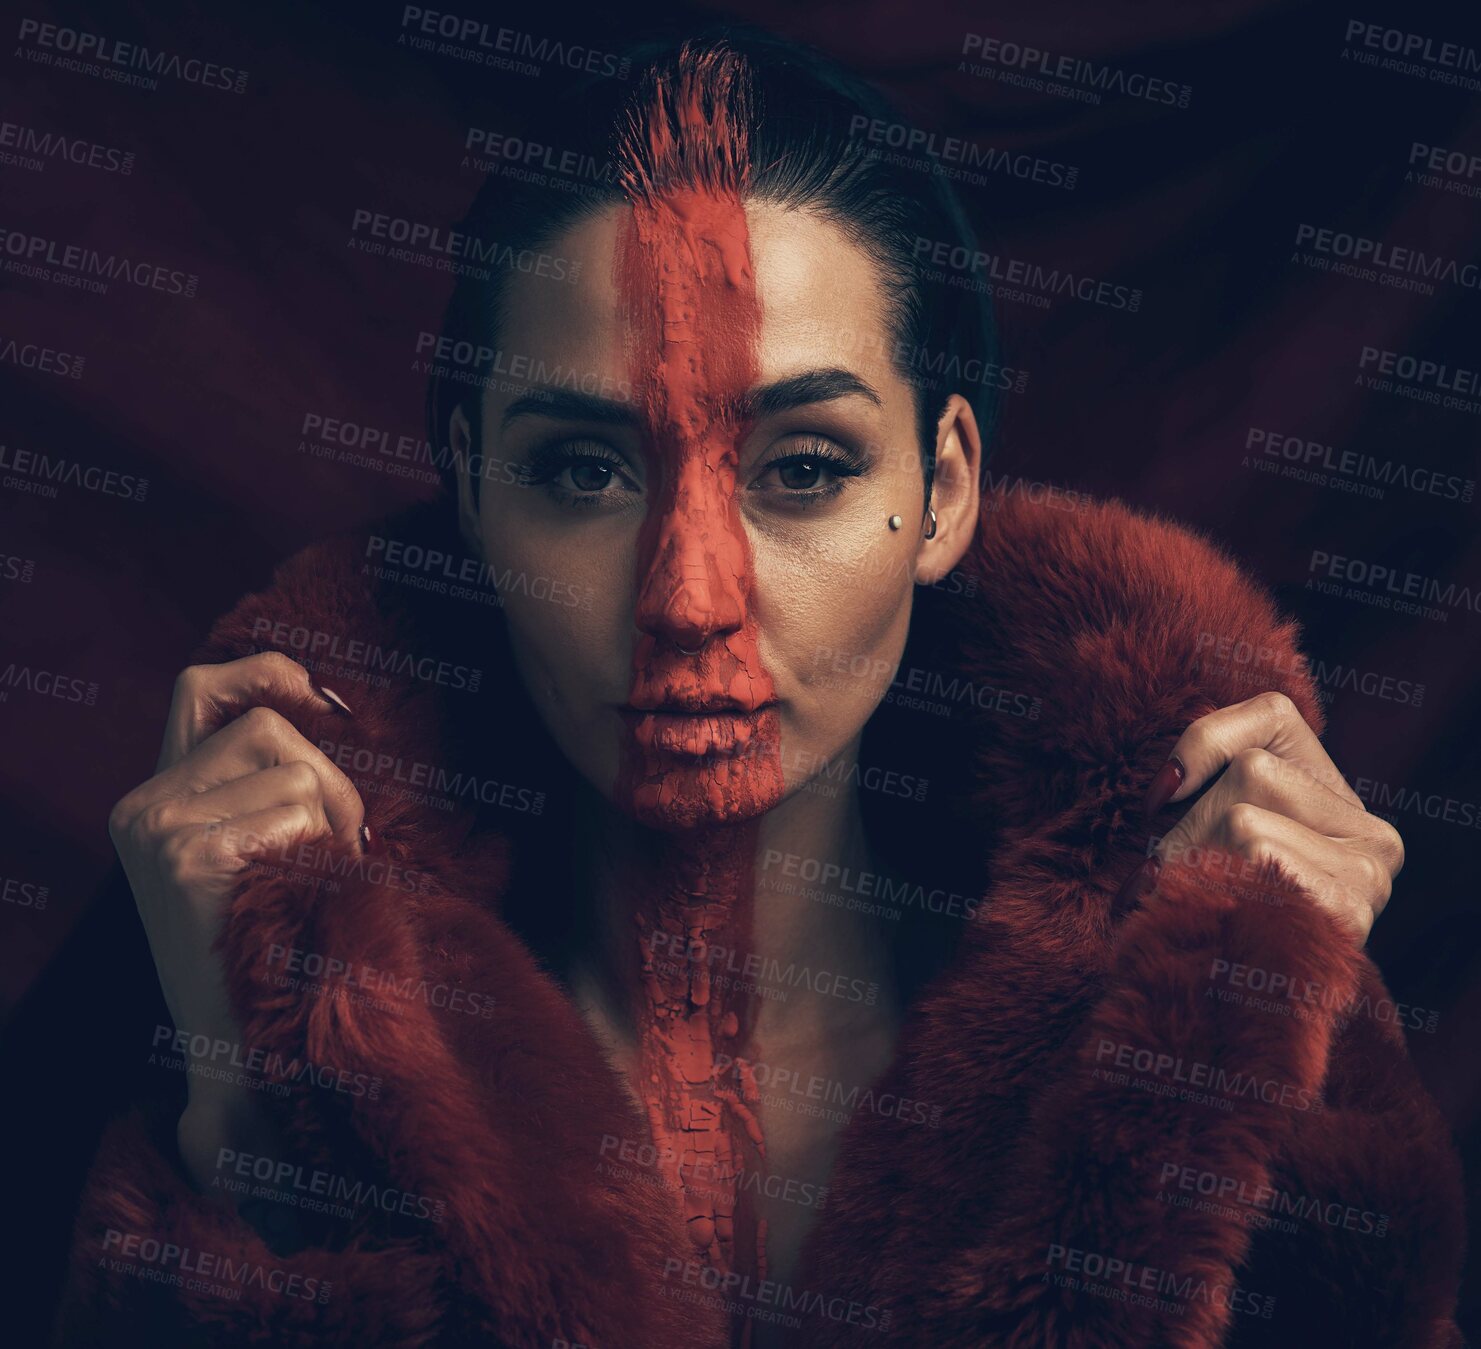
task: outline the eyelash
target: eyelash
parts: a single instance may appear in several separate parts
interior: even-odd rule
[[[568,469],[583,464],[598,463],[611,469],[614,475],[624,476],[629,464],[623,457],[599,441],[585,438],[568,438],[537,444],[528,451],[529,463],[519,469],[520,484],[526,486],[543,486],[552,497],[562,504],[579,509],[596,507],[607,493],[575,490],[561,484],[556,480]]]
[[[782,493],[792,503],[805,507],[830,499],[842,491],[847,480],[864,475],[867,467],[865,459],[855,451],[834,441],[814,436],[805,438],[801,449],[781,455],[765,463],[757,477],[757,481],[766,474],[792,464],[813,464],[821,466],[832,476],[832,481],[812,488],[791,489],[781,488]]]
[[[567,438],[535,444],[528,452],[529,462],[518,469],[521,486],[541,486],[560,503],[577,509],[596,508],[608,493],[567,488],[556,480],[567,470],[582,464],[598,463],[611,469],[615,475],[625,477],[628,463],[620,454],[595,439]],[[755,480],[794,464],[815,464],[831,475],[832,481],[810,488],[780,489],[781,495],[791,504],[805,508],[838,495],[847,480],[864,475],[868,462],[857,451],[826,438],[810,436],[803,439],[802,449],[779,455],[761,465]]]

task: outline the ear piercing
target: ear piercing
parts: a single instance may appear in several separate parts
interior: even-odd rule
[[[938,525],[937,515],[934,508],[928,508],[930,526],[924,537],[929,540],[936,536]],[[888,526],[891,531],[897,531],[902,528],[903,522],[901,515],[895,514],[888,517]]]

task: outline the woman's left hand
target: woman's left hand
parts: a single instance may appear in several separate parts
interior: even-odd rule
[[[1149,817],[1213,784],[1166,834],[1134,882],[1146,894],[1161,867],[1214,850],[1226,852],[1253,866],[1272,861],[1320,904],[1334,912],[1360,948],[1390,897],[1392,881],[1404,864],[1404,846],[1398,831],[1370,813],[1342,776],[1289,697],[1272,690],[1196,719],[1182,734],[1149,790],[1145,808]]]

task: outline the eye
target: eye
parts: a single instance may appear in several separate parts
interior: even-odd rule
[[[847,479],[860,476],[866,471],[867,463],[856,451],[824,437],[795,435],[778,442],[775,454],[760,465],[752,489],[770,493],[782,504],[808,504],[831,497],[843,490]]]
[[[576,490],[584,492],[601,492],[611,480],[614,471],[611,465],[596,459],[581,459],[570,463],[566,469]]]
[[[577,506],[589,506],[641,492],[641,487],[629,476],[627,460],[610,446],[598,440],[582,437],[553,440],[532,446],[526,454],[527,463],[520,467],[520,481],[525,485],[542,487],[559,503]]]

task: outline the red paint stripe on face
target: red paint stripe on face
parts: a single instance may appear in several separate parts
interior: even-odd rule
[[[669,832],[673,840],[653,891],[633,896],[640,957],[635,1005],[641,1041],[640,1082],[655,1143],[670,1168],[697,1256],[727,1273],[738,1263],[765,1273],[764,1230],[737,1176],[766,1154],[755,1107],[759,1096],[743,1054],[755,1021],[755,999],[709,973],[709,950],[750,951],[757,821],[782,795],[779,715],[772,681],[762,664],[752,602],[754,577],[738,492],[739,453],[746,430],[734,417],[741,396],[756,383],[759,318],[743,200],[746,136],[708,55],[655,95],[628,181],[633,206],[617,250],[616,280],[630,338],[631,379],[644,431],[649,504],[638,539],[634,659],[616,794],[639,821]]]

